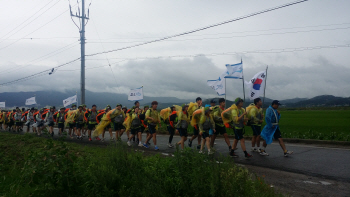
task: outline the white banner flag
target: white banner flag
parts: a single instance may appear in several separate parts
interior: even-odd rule
[[[5,102],[0,102],[0,108],[5,108]]]
[[[219,96],[225,95],[225,81],[223,81],[227,79],[222,78],[224,79],[219,78],[218,80],[209,80],[207,81],[207,85],[211,87],[212,89],[216,91]]]
[[[229,78],[242,79],[243,77],[243,67],[242,60],[240,63],[236,64],[226,64],[226,67],[228,72],[226,76],[225,77],[225,78]]]
[[[64,107],[65,107],[77,102],[77,95],[75,95],[73,96],[68,98],[64,100],[63,99],[63,103]]]
[[[143,100],[143,87],[142,87],[135,89],[131,89],[128,96],[128,100],[131,101],[138,101]]]
[[[250,100],[255,100],[253,99],[260,97],[262,94],[263,96],[265,85],[266,71],[262,71],[258,73],[248,82],[246,82],[247,86],[250,90],[250,94],[249,96]]]
[[[25,105],[30,105],[37,104],[35,98],[36,97],[32,97],[27,99],[26,100]]]

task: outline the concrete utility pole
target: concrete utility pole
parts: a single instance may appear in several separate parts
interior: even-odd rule
[[[85,5],[84,0],[82,0],[82,13],[80,16],[80,10],[78,6],[78,13],[74,14],[72,13],[71,6],[70,7],[71,17],[77,17],[78,19],[79,17],[79,21],[82,20],[79,23],[79,27],[74,21],[73,18],[72,19],[74,23],[78,28],[80,33],[81,49],[81,77],[80,88],[81,93],[80,102],[81,104],[85,104],[85,26],[86,24],[85,19],[88,20],[89,18],[89,9],[88,12],[88,16],[86,16],[85,11]]]

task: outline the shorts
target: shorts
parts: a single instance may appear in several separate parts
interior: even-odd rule
[[[146,128],[143,126],[141,126],[141,132],[143,133],[144,132]]]
[[[193,135],[199,135],[199,129],[197,124],[196,127],[193,127]],[[196,128],[197,128],[197,129],[196,130]]]
[[[77,126],[76,125],[75,123],[74,123],[69,123],[69,128],[72,129]]]
[[[188,135],[187,129],[179,128],[178,130],[181,137],[187,137]]]
[[[58,123],[58,129],[64,129],[64,123]]]
[[[204,132],[202,132],[202,138],[205,139],[208,137],[209,137],[209,133],[206,131]]]
[[[149,123],[148,127],[149,129],[149,133],[152,134],[156,133],[156,125],[150,125]]]
[[[276,139],[276,140],[280,138],[282,138],[281,133],[279,128],[278,126],[274,134],[274,139]]]
[[[122,123],[113,123],[114,127],[114,130],[117,131],[124,129],[125,129],[125,128]]]
[[[37,121],[37,127],[41,127],[44,126],[43,122],[38,123]]]
[[[76,128],[78,129],[82,129],[84,127],[84,123],[76,123]]]
[[[54,122],[50,122],[48,125],[49,127],[53,127],[54,126]]]
[[[105,127],[105,130],[109,130],[111,128],[111,124],[113,123],[109,124],[109,125]]]
[[[253,136],[259,136],[261,133],[261,126],[255,125],[251,125],[251,127],[253,131]]]
[[[18,126],[22,126],[24,124],[21,122],[15,122],[15,125]]]
[[[234,131],[235,135],[235,139],[238,140],[244,139],[243,138],[243,133],[244,135],[243,129],[236,129],[235,127]]]
[[[225,126],[222,127],[222,126],[215,125],[216,132],[213,134],[218,135],[219,134],[224,135],[226,132],[227,134]]]
[[[129,132],[133,135],[137,135],[140,131],[142,134],[141,128],[137,128],[135,129],[131,129],[131,132]]]
[[[12,120],[10,120],[10,122],[8,124],[9,127],[12,127],[14,125],[14,121]]]
[[[88,130],[94,130],[97,124],[98,123],[94,123],[90,124],[89,122],[88,126]]]

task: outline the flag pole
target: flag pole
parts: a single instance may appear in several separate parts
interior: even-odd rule
[[[76,99],[77,103],[77,109],[79,105],[78,106],[78,101],[77,90],[76,93],[77,101]]]
[[[226,108],[226,93],[227,95],[226,88],[226,79],[228,78],[225,78],[225,110]]]
[[[268,66],[267,64],[266,70],[265,83],[264,87],[264,91],[263,104],[264,105],[265,96],[266,86],[267,76]]]
[[[243,98],[245,104],[245,91],[244,80],[243,67],[243,63],[242,65],[242,76],[243,88],[243,92],[244,100]],[[242,60],[241,58],[241,62],[242,64]]]

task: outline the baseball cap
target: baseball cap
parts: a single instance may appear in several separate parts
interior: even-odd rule
[[[273,100],[272,103],[272,105],[281,105],[281,103],[277,100]]]
[[[117,104],[116,107],[121,106],[123,106],[121,104]]]

